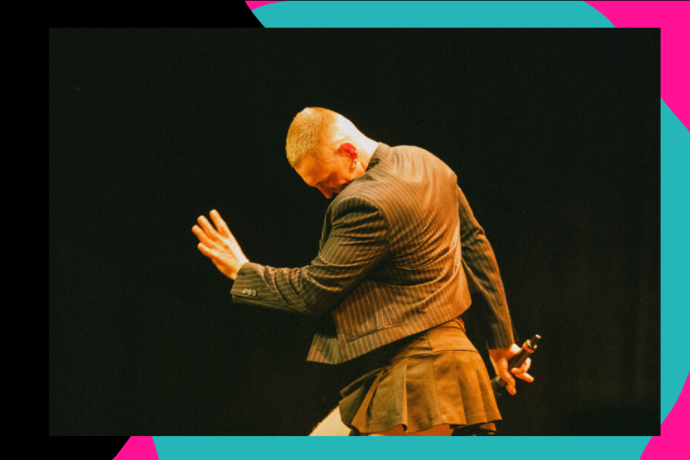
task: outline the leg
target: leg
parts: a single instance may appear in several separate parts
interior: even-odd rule
[[[351,429],[342,423],[339,407],[336,407],[323,421],[319,423],[309,436],[349,436]]]

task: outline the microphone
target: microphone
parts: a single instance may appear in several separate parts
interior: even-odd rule
[[[537,334],[530,339],[525,341],[522,346],[522,349],[508,361],[508,370],[521,366],[524,362],[537,348],[537,343],[542,337]],[[499,376],[497,376],[491,381],[492,387],[497,397],[502,394],[502,390],[506,387],[507,383],[504,379]]]

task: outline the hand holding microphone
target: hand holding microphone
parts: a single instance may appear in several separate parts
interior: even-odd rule
[[[511,371],[519,378],[528,382],[533,382],[534,378],[530,375],[526,373],[532,363],[529,357],[537,348],[537,342],[541,339],[541,335],[535,335],[529,340],[525,341],[521,349],[514,344],[509,348],[497,350],[489,350],[491,360],[497,375],[492,381],[492,387],[496,395],[500,395],[503,388],[507,389],[510,394],[516,394],[515,381],[510,372]]]

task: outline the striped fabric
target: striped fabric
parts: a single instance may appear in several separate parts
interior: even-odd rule
[[[365,174],[352,181],[329,205],[325,217],[319,253],[309,266],[298,268],[276,268],[253,263],[243,265],[230,292],[235,303],[256,305],[320,317],[319,325],[307,357],[308,361],[336,364],[347,361],[395,341],[441,324],[459,316],[469,307],[473,299],[480,304],[490,332],[489,348],[503,348],[513,343],[513,332],[502,283],[493,251],[457,183],[457,177],[447,165],[426,150],[410,146],[392,147],[379,142]]]

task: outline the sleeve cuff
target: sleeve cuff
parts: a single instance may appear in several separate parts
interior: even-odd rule
[[[259,272],[263,267],[262,265],[250,262],[247,262],[241,266],[230,292],[231,296],[235,298],[251,299],[256,296],[256,289],[250,287],[252,275],[250,274]]]

